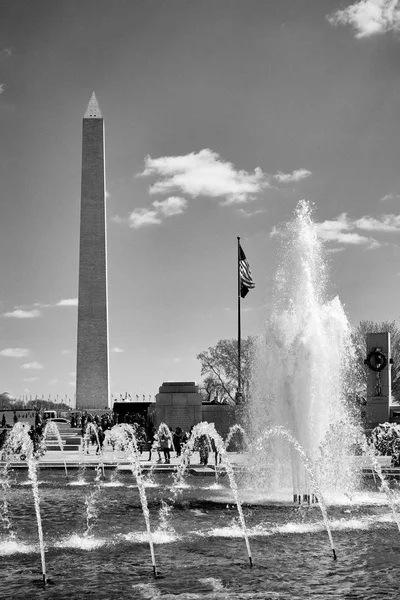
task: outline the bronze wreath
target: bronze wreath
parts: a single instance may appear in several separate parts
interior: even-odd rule
[[[364,362],[370,369],[376,372],[380,372],[386,367],[387,363],[387,359],[385,355],[377,348],[370,352]]]

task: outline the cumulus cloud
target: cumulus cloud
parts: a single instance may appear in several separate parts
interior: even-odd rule
[[[0,355],[3,356],[9,357],[20,358],[28,356],[29,352],[29,350],[24,348],[7,348],[0,351]]]
[[[69,299],[63,299],[58,302],[57,302],[55,306],[61,307],[68,306],[78,306],[78,298],[71,298]]]
[[[10,57],[12,53],[12,50],[9,48],[5,48],[1,51],[1,55],[2,54],[7,57]]]
[[[364,216],[358,219],[350,219],[345,212],[333,220],[327,220],[317,224],[318,235],[323,240],[352,245],[365,245],[371,248],[378,248],[381,244],[376,239],[368,235],[364,235],[365,231],[369,234],[374,233],[400,233],[400,215],[388,214],[382,215],[378,218],[369,216]]]
[[[360,0],[350,5],[346,8],[337,11],[332,14],[327,16],[328,21],[334,25],[351,25],[355,31],[355,37],[360,38],[378,34],[382,34],[391,31],[400,31],[400,15],[399,0]]]
[[[343,213],[335,219],[322,222],[316,224],[318,236],[325,241],[353,245],[358,245],[362,244],[371,245],[377,241],[354,231],[356,225],[348,218],[346,213]]]
[[[184,198],[176,196],[171,196],[161,201],[157,200],[153,202],[151,208],[138,208],[131,212],[128,218],[129,225],[133,228],[138,228],[149,225],[157,225],[162,223],[163,218],[179,215],[183,213],[187,206],[187,200]],[[113,218],[117,222],[121,222],[124,220],[119,217]]]
[[[182,214],[187,206],[187,200],[181,197],[176,196],[172,196],[162,201],[155,201],[151,204],[158,210],[166,217],[175,215]]]
[[[312,174],[309,170],[301,168],[293,171],[292,173],[286,173],[279,171],[273,176],[278,182],[283,183],[293,182],[297,182],[308,177]]]
[[[160,224],[162,221],[157,210],[155,210],[144,208],[138,208],[133,211],[129,214],[128,220],[130,227],[136,229],[148,225]]]
[[[38,317],[42,314],[39,310],[35,309],[31,310],[16,309],[14,310],[9,312],[5,312],[3,316],[13,318],[25,319],[28,318],[34,318]]]
[[[354,226],[359,229],[366,231],[396,232],[400,232],[400,215],[388,214],[390,215],[383,215],[378,219],[368,216],[364,216],[354,221]]]
[[[388,214],[382,215],[378,218],[367,215],[357,219],[352,219],[348,217],[347,213],[343,213],[333,219],[315,223],[318,237],[324,241],[351,246],[361,245],[369,249],[374,249],[387,244],[387,242],[381,242],[370,235],[374,233],[400,233],[400,215]],[[286,230],[277,226],[273,226],[270,232],[270,237],[281,235],[286,235]],[[334,249],[330,248],[328,252],[338,252],[342,249]]]
[[[23,379],[25,380],[23,381],[27,382],[31,382],[39,380],[39,377],[28,377]]]
[[[43,365],[35,361],[33,362],[29,363],[25,363],[19,368],[24,369],[43,369]]]
[[[222,205],[242,204],[254,200],[263,189],[272,187],[269,181],[274,176],[265,174],[258,166],[253,172],[236,169],[232,163],[222,159],[218,153],[210,149],[205,149],[180,156],[166,156],[153,159],[150,155],[145,158],[145,168],[137,177],[153,177],[157,180],[149,186],[150,195],[179,192],[193,198],[204,196],[218,199]],[[161,224],[165,218],[182,214],[187,209],[188,199],[179,195],[170,195],[166,199],[153,201],[150,207],[135,208],[126,219],[115,214],[112,220],[118,223],[128,223],[130,227],[135,229],[145,226]],[[311,172],[305,169],[298,169],[290,173],[279,172],[274,177],[280,182],[296,182],[309,176]],[[254,216],[265,209],[252,212],[242,210],[243,216]]]
[[[4,83],[0,83],[0,95],[4,93],[5,89],[5,85]]]
[[[124,350],[118,347],[114,347],[112,350],[113,353],[123,353],[124,351]]]
[[[209,149],[204,149],[184,156],[166,156],[154,159],[147,155],[145,161],[145,170],[138,176],[145,177],[154,176],[159,179],[149,187],[150,194],[161,194],[179,191],[188,195],[193,198],[201,196],[207,196],[221,199],[223,204],[229,204],[246,202],[253,199],[261,190],[269,186],[267,177],[258,166],[252,174],[244,170],[237,170],[232,163],[223,160],[218,153]]]

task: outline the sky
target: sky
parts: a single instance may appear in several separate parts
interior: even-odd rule
[[[110,373],[112,395],[155,395],[163,380],[201,381],[198,353],[221,340],[237,336],[237,239],[239,235],[257,285],[242,302],[242,336],[255,335],[262,330],[279,255],[279,237],[273,234],[292,217],[299,199],[310,200],[330,267],[329,295],[339,295],[350,322],[399,320],[400,270],[400,2],[396,0],[275,0],[113,0],[0,0],[0,352],[0,390],[15,395],[73,399],[75,390],[82,118],[94,89],[104,118],[106,138]]]

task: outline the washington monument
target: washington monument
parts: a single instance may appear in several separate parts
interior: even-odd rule
[[[105,180],[104,124],[94,91],[83,118],[81,196],[79,273],[77,356],[76,387],[76,407],[80,409],[104,408],[109,406],[108,325],[107,292],[107,270]]]

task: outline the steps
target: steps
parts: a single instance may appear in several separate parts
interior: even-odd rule
[[[72,428],[67,424],[58,423],[57,426],[58,427],[63,446],[62,450],[66,452],[80,452],[82,442],[81,429]],[[48,433],[46,437],[45,444],[48,451],[61,451],[60,445],[56,435]]]

